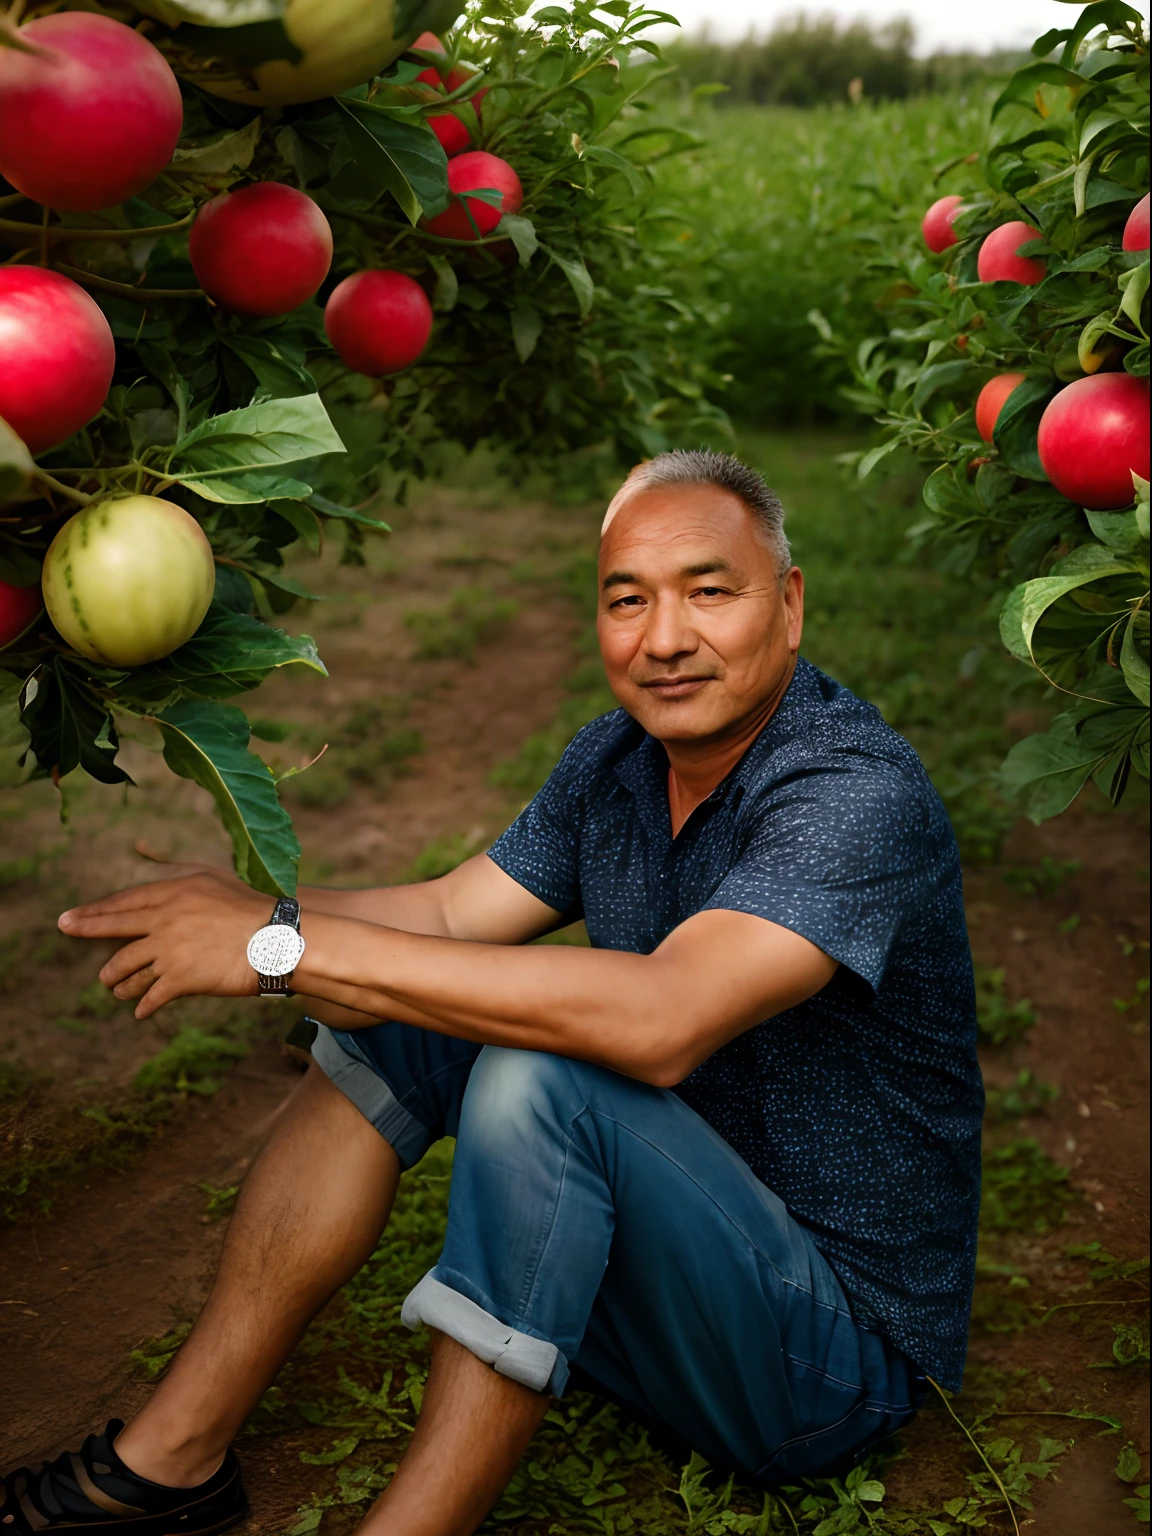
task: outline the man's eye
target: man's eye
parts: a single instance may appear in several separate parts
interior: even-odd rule
[[[702,596],[706,597],[715,596],[725,596],[729,595],[728,589],[717,587],[704,587],[695,590],[692,596]]]
[[[611,602],[609,606],[612,610],[628,606],[635,607],[641,605],[644,600],[637,594],[619,598]]]

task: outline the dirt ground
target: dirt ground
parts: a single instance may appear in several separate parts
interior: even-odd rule
[[[1147,817],[1083,808],[1040,828],[1017,826],[998,865],[968,872],[967,899],[974,952],[981,965],[1004,968],[1006,999],[1030,998],[1037,1020],[1023,1041],[985,1051],[988,1084],[1005,1089],[1027,1070],[1059,1095],[997,1135],[1033,1137],[1068,1173],[1074,1196],[1063,1224],[1048,1233],[1007,1238],[985,1258],[1013,1268],[1021,1283],[991,1279],[993,1301],[1006,1283],[1035,1304],[1066,1307],[1042,1325],[1002,1332],[995,1305],[973,1335],[968,1378],[1001,1402],[1006,1434],[1036,1432],[1038,1412],[1054,1415],[1044,1433],[1076,1444],[1053,1478],[1038,1484],[1032,1529],[1044,1536],[1111,1536],[1133,1526],[1113,1469],[1124,1438],[1147,1455],[1147,1365],[1099,1369],[1111,1356],[1114,1322],[1144,1315],[1128,1301],[1147,1288],[1116,1280],[1085,1290],[1088,1263],[1067,1250],[1094,1242],[1123,1260],[1147,1253],[1148,1030],[1137,984],[1148,975]],[[524,556],[556,562],[588,536],[589,516],[529,507],[481,511],[446,493],[405,523],[365,571],[323,563],[313,577],[341,598],[298,626],[316,634],[331,677],[303,687],[273,678],[248,712],[334,730],[359,703],[404,697],[403,725],[419,732],[425,746],[386,790],[359,784],[341,805],[292,808],[304,848],[304,877],[334,883],[380,883],[399,876],[431,842],[454,835],[477,847],[518,808],[487,780],[492,767],[553,718],[577,656],[578,619],[565,601],[523,569]],[[138,1158],[72,1183],[46,1216],[8,1229],[0,1239],[0,1465],[43,1456],[138,1405],[150,1390],[127,1366],[128,1351],[194,1313],[207,1287],[225,1224],[205,1215],[205,1189],[236,1184],[297,1079],[278,1046],[284,1020],[251,1015],[246,1054],[212,1094],[192,1094]],[[133,848],[139,841],[155,855],[226,862],[226,846],[201,790],[170,778],[145,743],[132,743],[128,759],[144,793],[86,789],[71,796],[71,823],[62,831],[49,786],[0,797],[0,951],[9,957],[0,1028],[0,1058],[45,1075],[40,1114],[85,1093],[115,1099],[183,1022],[218,1028],[220,1009],[186,1003],[141,1026],[123,1009],[93,1020],[75,1005],[96,969],[92,953],[54,935],[60,907],[154,873]],[[480,585],[520,606],[474,658],[419,659],[404,611],[442,603],[455,588]],[[953,1496],[966,1447],[942,1434],[940,1407],[921,1416],[886,1481],[904,1503]],[[256,1510],[250,1533],[283,1532],[318,1476],[275,1440],[253,1442],[244,1459]],[[1125,1432],[1097,1439],[1098,1424],[1057,1416],[1086,1409],[1119,1416]],[[1019,870],[1059,869],[1047,894],[1029,894]],[[475,556],[477,519],[483,519],[484,561]],[[265,749],[284,762],[291,745]]]

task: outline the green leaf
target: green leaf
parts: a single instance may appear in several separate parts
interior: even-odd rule
[[[1139,615],[1133,611],[1125,628],[1120,657],[1120,664],[1126,681],[1133,694],[1146,706],[1150,704],[1150,671],[1148,661],[1140,654],[1136,639],[1136,628]]]
[[[130,671],[117,683],[117,695],[130,707],[154,710],[178,695],[221,700],[254,687],[272,671],[288,665],[302,665],[322,675],[327,674],[311,636],[295,636],[214,600],[201,626],[190,640],[162,660]]]
[[[614,150],[599,144],[585,144],[584,153],[587,158],[602,164],[624,176],[628,183],[631,192],[638,197],[642,196],[646,189],[645,178],[632,162]]]
[[[1005,603],[1000,620],[1000,633],[1005,646],[1015,655],[1034,664],[1033,639],[1036,628],[1049,608],[1063,596],[1100,578],[1133,573],[1136,568],[1131,561],[1120,558],[1099,545],[1091,544],[1076,550],[1062,562],[1060,573],[1026,582],[1014,589]]]
[[[879,462],[901,445],[898,439],[893,439],[885,443],[878,445],[862,455],[857,466],[857,476],[860,481],[864,481]]]
[[[939,388],[949,389],[964,382],[973,370],[973,365],[965,359],[959,359],[932,365],[925,369],[920,376],[912,396],[912,405],[915,410],[919,411]]]
[[[1120,554],[1129,554],[1140,548],[1142,537],[1135,511],[1108,512],[1085,509],[1085,516],[1093,533],[1100,542]]]
[[[236,873],[253,888],[274,896],[294,896],[300,847],[288,816],[279,802],[271,771],[248,747],[250,733],[247,719],[237,707],[211,702],[186,699],[155,716],[163,737],[165,760],[174,772],[199,784],[212,795],[232,842]]]
[[[539,246],[533,221],[521,215],[504,214],[497,227],[496,233],[507,235],[511,240],[518,253],[520,266],[527,267]]]
[[[37,759],[30,753],[31,737],[20,715],[19,702],[22,681],[12,673],[0,672],[0,787],[13,787],[23,783],[33,776]]]
[[[1045,84],[1065,84],[1076,89],[1086,83],[1083,76],[1059,64],[1048,62],[1038,62],[1026,66],[1015,73],[994,104],[991,113],[993,120],[1002,109],[1011,104],[1023,104],[1035,109],[1034,100],[1037,88]]]
[[[1136,1482],[1140,1475],[1141,1469],[1141,1456],[1133,1444],[1129,1442],[1120,1451],[1115,1469],[1116,1476],[1122,1481],[1129,1484]]]
[[[378,519],[372,518],[355,509],[341,505],[316,492],[312,492],[307,499],[308,505],[326,516],[359,525],[377,532],[391,532],[390,525]]]
[[[285,465],[302,464],[317,456],[345,450],[317,393],[287,399],[269,400],[209,418],[183,436],[172,448],[166,473],[208,500],[237,503],[254,502],[281,497],[297,498],[310,493],[310,485],[280,472]]]
[[[593,281],[582,259],[577,257],[562,256],[550,247],[541,244],[540,248],[546,252],[566,276],[576,297],[581,317],[586,317],[593,307],[595,292]]]
[[[515,348],[521,362],[526,362],[534,351],[543,329],[543,320],[537,307],[524,297],[519,297],[510,315],[511,326]]]
[[[131,782],[129,775],[114,762],[120,745],[112,718],[104,702],[97,697],[83,672],[65,658],[55,657],[31,675],[24,686],[21,701],[22,719],[29,733],[39,773],[54,771],[61,777],[80,767],[100,782],[111,784]]]
[[[378,181],[381,189],[390,192],[411,224],[416,225],[424,214],[446,204],[449,194],[447,180],[447,158],[433,131],[424,122],[412,122],[390,115],[386,109],[375,107],[348,92],[336,98],[351,153],[356,161]]]
[[[459,290],[458,278],[454,269],[446,257],[438,254],[430,254],[427,259],[435,274],[436,279],[432,298],[433,310],[440,313],[451,312],[457,301]]]
[[[14,501],[26,487],[35,471],[35,462],[26,445],[14,430],[0,417],[0,505]]]
[[[242,360],[254,375],[260,387],[260,393],[279,398],[292,398],[315,393],[317,384],[301,360],[292,357],[279,345],[273,334],[244,332],[223,332],[220,337],[221,343]]]
[[[1037,823],[1063,812],[1083,788],[1099,763],[1101,755],[1090,746],[1080,743],[1074,735],[1065,735],[1054,730],[1045,735],[1034,735],[1014,744],[1001,767],[1000,780],[1007,797],[1018,800],[1031,820]]]
[[[994,442],[1006,465],[1017,473],[1035,480],[1047,481],[1047,476],[1039,459],[1037,437],[1040,418],[1052,393],[1052,380],[1045,378],[1026,378],[1011,394],[1001,410],[994,427]]]
[[[250,165],[255,153],[264,124],[263,116],[257,116],[249,123],[207,144],[187,147],[178,146],[174,152],[169,170],[179,175],[200,176],[216,180],[244,172]]]
[[[311,553],[318,554],[322,546],[322,526],[314,510],[301,501],[291,500],[280,500],[272,503],[272,510],[295,528],[299,536]]]
[[[1117,282],[1123,292],[1120,308],[1139,330],[1142,302],[1149,289],[1150,264],[1146,259],[1141,265],[1121,275]]]

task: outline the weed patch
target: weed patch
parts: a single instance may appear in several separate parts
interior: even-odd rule
[[[1033,1138],[1021,1138],[996,1149],[985,1151],[980,1222],[983,1230],[990,1233],[1023,1232],[1044,1233],[1062,1221],[1072,1197],[1067,1177],[1068,1170],[1048,1157]]]
[[[473,661],[478,646],[497,637],[507,626],[519,611],[519,604],[511,599],[495,598],[485,587],[463,587],[454,592],[445,606],[438,610],[412,609],[404,613],[404,623],[417,642],[417,657],[423,659],[457,659]]]
[[[282,790],[288,799],[308,808],[333,808],[347,802],[357,785],[370,787],[377,795],[385,793],[395,780],[410,771],[410,759],[423,751],[423,740],[417,731],[396,723],[407,713],[408,702],[405,698],[357,704],[345,722],[329,733],[317,727],[300,728],[295,733],[306,749],[316,754],[325,746],[329,747],[322,757],[305,770],[282,779]]]
[[[167,1090],[208,1096],[215,1093],[220,1085],[219,1073],[227,1064],[248,1055],[248,1045],[232,1037],[205,1032],[195,1026],[184,1026],[170,1042],[139,1069],[133,1081],[133,1088],[144,1094]]]
[[[1001,876],[1003,882],[1018,893],[1038,897],[1049,897],[1055,894],[1069,877],[1079,872],[1083,868],[1079,860],[1057,860],[1045,854],[1036,865],[1015,867],[1004,871]]]
[[[1011,1084],[1003,1088],[986,1088],[986,1100],[985,1121],[990,1124],[1005,1124],[1043,1112],[1059,1098],[1059,1089],[1038,1079],[1029,1069],[1022,1069]]]
[[[979,1038],[988,1044],[999,1046],[1016,1042],[1026,1036],[1034,1024],[1036,1016],[1029,999],[1025,998],[1013,1003],[1008,1002],[1005,995],[1005,972],[1003,968],[992,968],[976,966],[976,1005]]]

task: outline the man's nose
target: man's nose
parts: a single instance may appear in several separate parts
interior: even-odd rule
[[[657,597],[649,606],[644,638],[644,650],[653,658],[669,660],[679,655],[692,653],[699,647],[699,638],[694,625],[691,610],[677,598]]]

